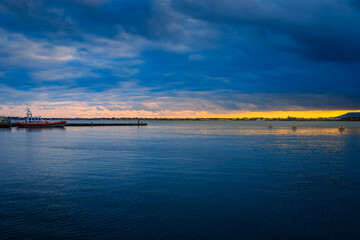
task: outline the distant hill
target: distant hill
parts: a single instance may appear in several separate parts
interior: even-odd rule
[[[343,115],[336,117],[339,118],[360,118],[360,112],[350,112],[348,113],[347,113]]]

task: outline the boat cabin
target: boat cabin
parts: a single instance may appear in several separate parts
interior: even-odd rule
[[[33,117],[31,112],[29,108],[27,110],[27,115],[25,119],[25,122],[28,123],[42,123],[47,122],[45,121],[39,116],[37,116]]]

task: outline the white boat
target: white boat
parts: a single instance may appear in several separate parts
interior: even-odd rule
[[[27,108],[27,115],[25,119],[25,122],[17,122],[17,125],[20,127],[63,127],[66,123],[66,121],[50,122],[44,120],[39,116],[37,116],[33,117],[31,112],[29,108]]]

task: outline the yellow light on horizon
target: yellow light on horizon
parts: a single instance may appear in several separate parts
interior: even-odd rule
[[[324,111],[318,110],[320,111],[280,111],[258,112],[247,112],[232,114],[227,114],[213,115],[209,114],[205,116],[212,119],[212,117],[219,118],[286,118],[290,116],[291,117],[302,118],[324,118],[335,117],[343,115],[349,112],[360,112],[360,110],[342,110],[328,111]]]
[[[221,113],[216,113],[201,111],[177,111],[161,110],[156,112],[143,110],[125,110],[111,111],[105,108],[100,111],[96,107],[81,103],[63,102],[51,106],[51,108],[35,107],[44,105],[41,103],[32,106],[33,114],[40,115],[45,118],[104,118],[136,118],[134,117],[143,118],[285,118],[289,117],[304,118],[323,118],[336,117],[351,112],[360,112],[360,110],[344,110],[326,111],[322,110],[312,111],[285,111],[239,112],[234,111]],[[0,110],[0,115],[24,117],[25,113],[24,106],[11,107],[3,106]]]

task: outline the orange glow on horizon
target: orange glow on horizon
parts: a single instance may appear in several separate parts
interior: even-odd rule
[[[360,112],[360,110],[343,110],[327,111],[323,110],[311,111],[282,111],[244,112],[235,112],[235,111],[220,113],[216,113],[201,111],[175,111],[163,110],[157,111],[135,110],[119,110],[111,111],[103,107],[99,110],[99,106],[89,106],[83,103],[63,102],[59,103],[53,103],[50,107],[40,103],[35,104],[30,108],[35,116],[41,116],[45,118],[113,118],[111,117],[120,118],[198,118],[286,118],[289,116],[299,118],[317,118],[321,117],[325,118],[332,117],[336,117],[351,112]],[[19,117],[24,117],[26,112],[26,106],[22,105],[13,107],[5,106],[0,106],[0,115]]]
[[[346,113],[351,112],[360,112],[360,110],[342,110],[328,111],[324,111],[318,110],[320,111],[279,111],[257,112],[246,112],[234,114],[214,115],[213,116],[207,115],[208,118],[216,117],[221,118],[286,118],[290,116],[291,117],[302,118],[324,118],[335,117],[346,114]]]

